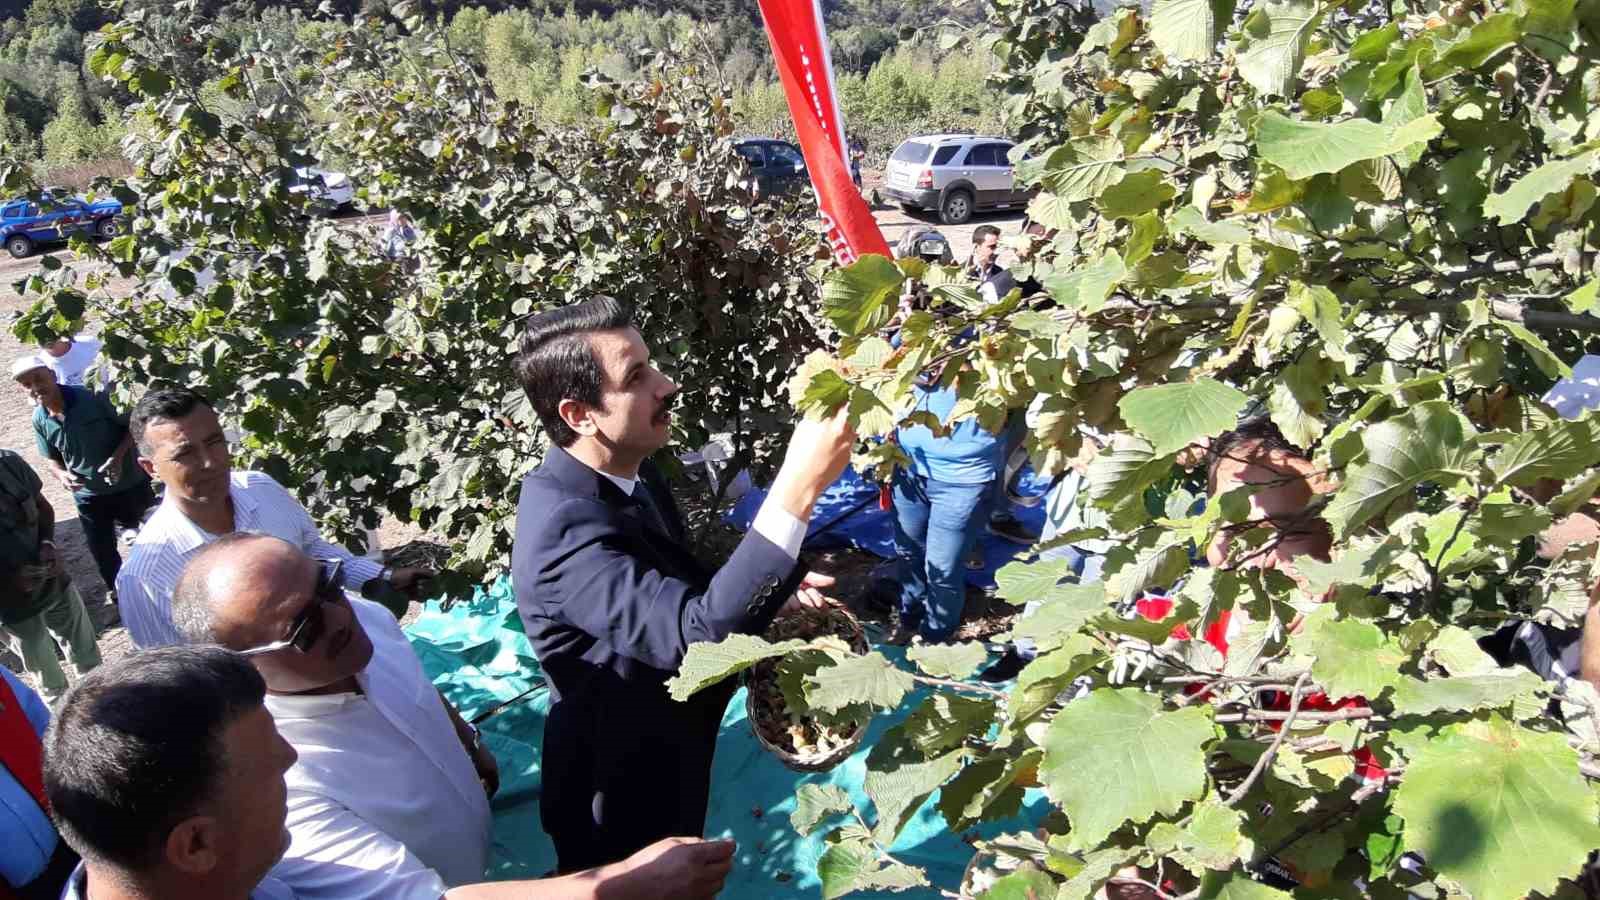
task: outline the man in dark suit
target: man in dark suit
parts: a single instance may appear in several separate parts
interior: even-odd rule
[[[530,318],[515,363],[516,373],[552,443],[542,463],[522,484],[513,557],[519,612],[555,698],[545,730],[541,813],[563,873],[618,860],[664,836],[698,836],[703,831],[718,723],[735,688],[731,680],[679,704],[664,688],[691,643],[762,631],[793,593],[797,602],[817,603],[826,579],[804,573],[796,559],[814,501],[842,472],[856,439],[842,416],[799,424],[778,475],[750,531],[719,570],[703,564],[685,547],[683,526],[669,490],[646,458],[667,444],[675,384],[656,369],[626,307],[609,297],[599,297]]]

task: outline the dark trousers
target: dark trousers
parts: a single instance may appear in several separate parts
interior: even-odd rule
[[[114,589],[116,578],[122,562],[117,545],[117,525],[135,529],[141,524],[144,514],[154,503],[154,494],[148,481],[137,487],[116,493],[75,498],[80,524],[85,535],[89,550],[108,590]]]

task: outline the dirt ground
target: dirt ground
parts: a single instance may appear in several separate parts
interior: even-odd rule
[[[0,383],[0,446],[19,452],[44,481],[44,494],[57,511],[56,542],[64,555],[69,572],[100,631],[100,648],[105,659],[113,659],[133,649],[124,629],[115,623],[117,616],[87,548],[70,495],[52,477],[35,444],[29,397],[13,382]],[[17,261],[0,253],[0,327],[0,361],[8,372],[12,360],[37,348],[23,344],[12,335],[8,324],[27,306],[13,285],[40,270],[39,256]],[[841,575],[839,593],[869,620],[882,621],[883,613],[860,602],[868,583],[867,573],[880,561],[865,554],[848,553],[826,554],[815,562],[820,569]],[[972,230],[979,224],[996,224],[1007,237],[1020,231],[1022,216],[1019,210],[1005,213],[979,214],[964,226],[940,226],[958,260],[970,255]],[[894,205],[879,203],[873,210],[885,238],[892,246],[908,228],[922,224],[937,224],[932,213],[911,214]],[[989,614],[987,601],[980,594],[969,597],[970,620],[960,632],[964,640],[998,631],[1006,617],[1001,609],[998,620]],[[386,521],[377,534],[383,547],[390,548],[424,536],[396,521]],[[346,221],[352,226],[381,224],[382,215],[350,216]],[[20,673],[19,661],[0,645],[0,663]],[[864,173],[868,192],[877,185],[878,172]],[[74,255],[62,248],[53,253],[66,263],[74,263]],[[84,333],[91,336],[98,332],[100,323],[90,320]],[[131,282],[112,281],[111,290],[131,289]],[[1009,250],[1002,253],[1002,265],[1009,261]],[[124,535],[124,551],[131,535]]]

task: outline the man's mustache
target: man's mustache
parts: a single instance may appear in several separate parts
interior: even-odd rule
[[[664,418],[670,411],[679,397],[681,391],[675,391],[661,400],[658,410],[654,417],[658,420]]]

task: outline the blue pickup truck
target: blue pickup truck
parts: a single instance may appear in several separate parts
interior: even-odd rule
[[[123,205],[114,199],[102,199],[89,203],[85,198],[44,193],[37,202],[26,198],[13,199],[0,205],[0,239],[11,256],[18,259],[28,257],[39,244],[66,241],[73,233],[83,233],[108,239],[119,233]]]

